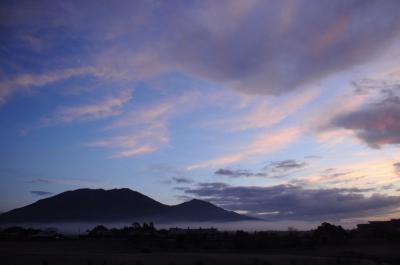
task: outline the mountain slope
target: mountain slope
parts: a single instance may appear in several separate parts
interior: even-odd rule
[[[245,216],[241,215],[234,212],[225,210],[210,203],[202,200],[193,199],[193,200],[177,205],[171,207],[169,211],[170,219],[179,220],[181,216],[185,216],[187,221],[195,221],[202,222],[212,220],[249,220],[252,218]]]
[[[48,198],[40,200],[32,204],[4,213],[0,215],[0,223],[54,222],[88,222],[101,221],[106,222],[131,221],[156,221],[175,222],[190,221],[194,222],[207,221],[229,221],[250,220],[254,218],[237,214],[237,213],[225,210],[205,201],[198,200],[194,200],[173,206],[166,205],[152,199],[138,192],[127,189],[115,189],[111,190],[95,189],[79,189],[77,190],[64,192]]]
[[[43,199],[24,207],[16,209],[0,215],[0,222],[8,221],[7,222],[60,221],[95,221],[99,220],[106,221],[121,220],[121,221],[139,217],[144,217],[154,215],[169,207],[137,192],[127,189],[115,189],[106,191],[101,189],[91,190],[93,189],[81,189],[73,191],[68,191],[49,198]]]

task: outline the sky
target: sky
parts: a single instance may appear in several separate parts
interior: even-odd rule
[[[0,213],[67,190],[82,188],[131,188],[164,203],[172,205],[194,198],[206,200],[226,209],[277,222],[315,222],[329,220],[341,223],[400,217],[400,1],[305,0],[155,1],[0,1]]]

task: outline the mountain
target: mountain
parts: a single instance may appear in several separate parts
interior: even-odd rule
[[[127,222],[140,221],[179,222],[189,221],[194,222],[214,221],[219,222],[251,220],[256,220],[254,218],[238,214],[234,212],[225,210],[208,202],[196,199],[173,206],[166,205],[159,202],[138,192],[125,188],[121,189],[104,190],[102,189],[80,189],[72,191],[67,191],[51,197],[40,200],[32,204],[0,214],[0,223],[57,222]]]
[[[226,210],[216,206],[213,204],[205,201],[194,199],[193,200],[177,205],[170,207],[169,211],[169,215],[170,219],[180,219],[180,217],[185,216],[186,221],[200,222],[221,220],[222,221],[232,221],[256,219],[247,216],[241,215],[235,212]]]

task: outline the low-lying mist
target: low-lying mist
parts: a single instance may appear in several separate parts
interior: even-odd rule
[[[314,222],[306,221],[238,221],[236,222],[188,222],[166,223],[154,223],[155,228],[159,229],[180,228],[189,228],[193,229],[202,228],[210,228],[212,227],[222,231],[232,231],[241,230],[250,232],[255,231],[287,231],[290,227],[299,230],[308,230],[316,228],[322,222],[312,221]],[[131,226],[133,222],[67,222],[62,222],[58,223],[23,223],[17,224],[18,226],[34,228],[38,229],[55,228],[61,233],[73,235],[86,234],[87,230],[91,230],[98,225],[103,225],[109,228],[122,228],[126,226]],[[355,226],[352,224],[343,225],[348,228]],[[8,227],[16,224],[9,224],[8,225],[4,225],[1,227]]]

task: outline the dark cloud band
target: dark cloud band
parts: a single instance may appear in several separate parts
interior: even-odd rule
[[[42,191],[31,191],[31,194],[38,196],[46,196],[54,194],[52,192]]]
[[[326,189],[310,189],[292,185],[282,185],[266,187],[255,187],[233,186],[222,183],[201,183],[197,187],[183,189],[186,195],[206,199],[216,204],[231,210],[244,210],[256,216],[261,216],[266,219],[279,220],[291,219],[294,220],[317,220],[328,219],[337,220],[343,218],[347,218],[374,215],[380,213],[384,213],[389,210],[400,206],[400,196],[390,196],[379,194],[374,194],[370,196],[362,194],[371,190],[367,189],[349,188],[335,189],[337,188]]]
[[[396,97],[392,97],[390,98],[386,98],[382,101],[380,103],[368,105],[361,109],[356,111],[344,114],[335,118],[332,122],[334,126],[351,130],[355,132],[358,138],[359,138],[373,148],[379,148],[384,145],[395,144],[400,144],[400,102],[395,102]]]

